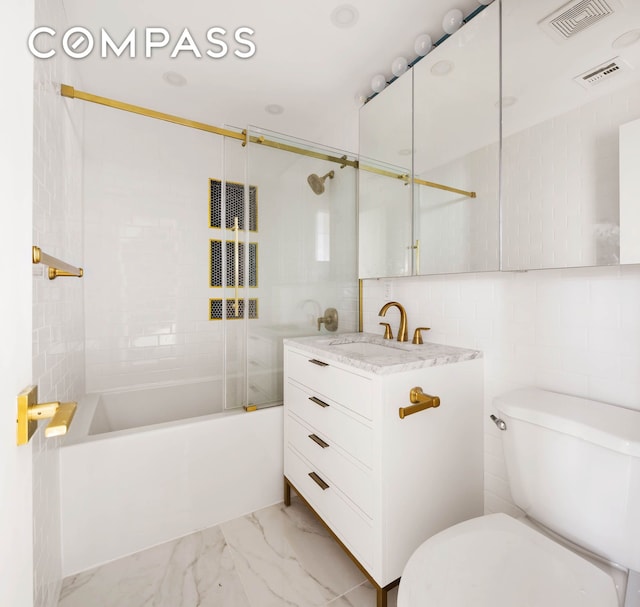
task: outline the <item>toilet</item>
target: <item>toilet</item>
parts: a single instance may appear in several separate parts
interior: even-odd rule
[[[486,515],[460,523],[433,536],[417,548],[405,566],[398,591],[397,607],[640,607],[640,508],[640,412],[598,402],[537,389],[523,389],[510,392],[495,399],[494,404],[500,418],[493,419],[500,428],[512,498],[526,516],[518,519],[502,513]]]

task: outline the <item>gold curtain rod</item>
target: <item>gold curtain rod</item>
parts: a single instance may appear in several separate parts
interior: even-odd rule
[[[82,100],[124,111],[223,136],[243,141],[244,146],[247,142],[247,132],[238,132],[187,119],[161,112],[80,91],[69,85],[61,84],[61,96],[69,98]],[[339,164],[343,167],[348,166],[389,177],[409,182],[409,174],[396,173],[375,167],[362,165],[356,160],[349,160],[346,156],[338,157],[266,139],[262,136],[258,137],[250,136],[248,140],[253,143]],[[472,198],[476,198],[476,193],[467,191],[436,183],[413,178],[414,183],[463,195]]]
[[[34,245],[32,248],[32,260],[33,264],[39,264],[41,263],[48,266],[48,276],[50,280],[52,280],[58,277],[65,277],[69,276],[76,277],[82,277],[84,273],[82,268],[76,267],[43,252],[39,247]]]

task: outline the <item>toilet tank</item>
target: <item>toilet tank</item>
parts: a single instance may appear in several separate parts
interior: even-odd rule
[[[538,389],[523,389],[507,393],[493,400],[495,407],[506,424],[506,430],[501,432],[511,493],[515,503],[531,517],[562,536],[613,562],[636,571],[640,571],[640,411],[633,410]]]

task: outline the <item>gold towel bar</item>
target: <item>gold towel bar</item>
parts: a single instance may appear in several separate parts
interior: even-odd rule
[[[34,245],[32,248],[32,260],[33,264],[37,264],[41,263],[48,266],[48,276],[51,281],[57,277],[65,277],[69,276],[76,277],[82,277],[84,273],[82,268],[76,267],[49,255],[45,253],[38,247]]]

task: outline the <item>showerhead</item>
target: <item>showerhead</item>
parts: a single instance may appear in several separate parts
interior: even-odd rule
[[[335,172],[333,170],[328,173],[322,177],[320,177],[316,174],[312,174],[308,176],[307,180],[309,185],[315,194],[319,195],[323,193],[325,189],[324,183],[327,177],[333,179]]]

